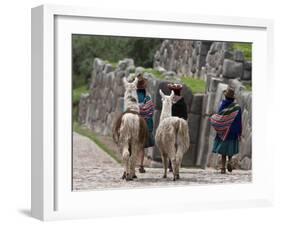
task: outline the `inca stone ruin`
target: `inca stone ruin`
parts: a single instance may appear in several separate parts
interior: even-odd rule
[[[229,43],[223,42],[199,41],[173,40],[165,40],[158,51],[156,51],[154,58],[154,69],[158,70],[166,78],[163,80],[158,79],[149,73],[144,72],[144,76],[149,80],[147,90],[151,96],[155,105],[154,120],[154,131],[157,127],[161,111],[161,101],[159,93],[159,87],[163,90],[165,94],[169,94],[166,84],[172,81],[180,81],[181,76],[189,76],[201,79],[206,81],[206,86],[205,93],[199,93],[193,94],[188,86],[184,86],[182,91],[187,107],[191,141],[191,149],[185,156],[183,162],[183,166],[198,167],[204,168],[209,167],[215,167],[220,160],[216,155],[211,153],[213,141],[215,134],[214,130],[210,128],[208,118],[218,110],[219,104],[222,99],[222,91],[230,84],[235,88],[237,101],[242,109],[243,130],[242,139],[240,143],[240,152],[235,158],[235,167],[243,169],[251,169],[252,141],[252,92],[246,90],[245,85],[251,84],[252,76],[252,69],[250,61],[246,61],[242,52],[238,51],[231,51]],[[89,85],[90,92],[82,95],[80,100],[78,121],[86,126],[96,133],[111,136],[111,129],[115,119],[123,110],[123,100],[124,90],[122,79],[124,76],[128,77],[137,70],[144,70],[143,68],[135,67],[133,59],[127,59],[121,60],[116,68],[100,59],[96,58],[93,63],[92,77]],[[161,161],[160,155],[156,147],[152,151],[150,158],[156,161]]]

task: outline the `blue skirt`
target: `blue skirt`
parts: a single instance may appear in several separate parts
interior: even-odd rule
[[[227,139],[224,141],[223,142],[220,138],[216,137],[214,141],[213,148],[213,153],[216,153],[229,156],[234,156],[232,155],[238,154],[239,150],[239,143],[238,139]]]

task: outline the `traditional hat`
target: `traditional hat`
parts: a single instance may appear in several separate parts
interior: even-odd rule
[[[138,77],[137,89],[146,89],[148,81],[145,77],[144,79],[142,72],[138,72],[137,74],[136,72],[137,79]]]
[[[229,86],[227,86],[229,87],[225,90],[223,92],[226,98],[233,98],[231,99],[235,98],[235,93],[234,88],[233,88]]]
[[[180,96],[180,92],[181,92],[183,86],[180,84],[173,83],[169,83],[167,86],[169,89],[174,91],[175,95]]]

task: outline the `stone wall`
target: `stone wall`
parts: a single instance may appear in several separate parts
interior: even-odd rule
[[[199,78],[206,80],[207,79],[206,75],[211,73],[213,76],[222,77],[229,79],[239,78],[244,81],[251,81],[251,62],[244,59],[244,54],[240,51],[230,51],[231,47],[230,43],[226,42],[199,41],[183,40],[164,40],[159,50],[156,51],[154,58],[154,68],[163,71],[173,71],[180,76],[189,76]]]

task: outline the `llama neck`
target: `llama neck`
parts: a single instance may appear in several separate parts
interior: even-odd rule
[[[134,111],[139,113],[139,108],[137,94],[135,93],[131,93],[125,92],[124,101],[124,105],[125,111],[128,110]]]
[[[171,117],[172,115],[171,109],[172,111],[171,106],[165,105],[164,106],[163,104],[160,118],[160,122],[166,118]]]

